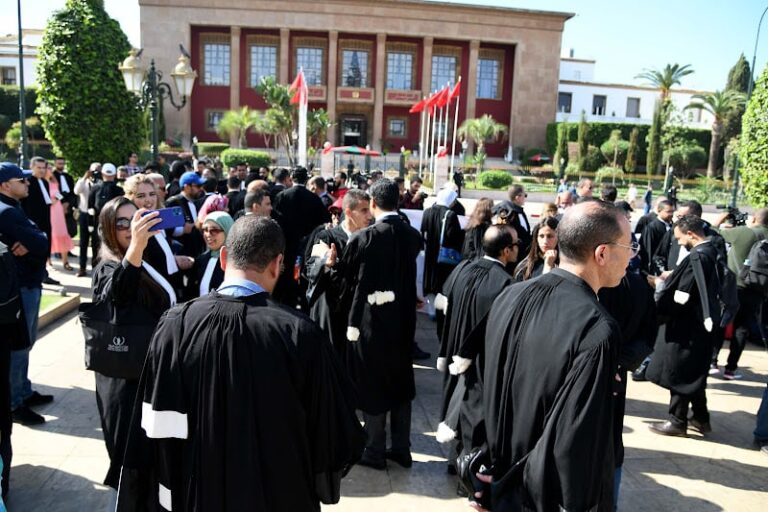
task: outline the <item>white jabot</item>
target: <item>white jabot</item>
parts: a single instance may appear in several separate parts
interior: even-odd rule
[[[202,296],[208,294],[210,290],[210,284],[214,270],[218,262],[218,258],[211,257],[208,262],[201,281],[199,289],[199,295]]]
[[[69,193],[71,192],[65,176],[62,172],[59,177],[60,188],[62,192]]]
[[[153,280],[157,282],[166,292],[168,296],[171,307],[177,304],[177,300],[176,294],[173,288],[167,280],[155,269],[151,265],[144,261],[143,260],[142,266],[147,272]]]
[[[198,214],[197,209],[194,203],[194,201],[190,200],[188,200],[188,204],[191,214],[193,221],[193,223],[197,221]]]
[[[166,268],[168,275],[175,274],[179,269],[177,265],[176,261],[169,244],[166,238],[165,232],[161,231],[155,236],[161,249],[165,255],[166,264]]]
[[[45,185],[43,180],[39,178],[37,178],[38,184],[41,190],[44,199],[47,205],[51,205],[52,203],[49,193]]]
[[[483,259],[490,261],[495,262],[499,264],[503,267],[505,266],[504,263],[503,263],[499,260],[486,255],[485,256],[484,254]]]
[[[529,226],[527,221],[525,215],[519,215],[518,218],[520,222],[522,227],[528,232],[530,232],[530,226]]]
[[[678,266],[689,254],[689,252],[685,247],[681,245],[679,248],[679,252],[678,257],[676,263]]]

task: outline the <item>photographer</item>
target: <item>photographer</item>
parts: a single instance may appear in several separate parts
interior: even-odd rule
[[[750,327],[759,314],[763,298],[759,292],[746,288],[745,284],[739,275],[753,245],[758,241],[768,238],[768,208],[762,208],[754,213],[751,221],[748,225],[732,227],[728,225],[724,225],[727,220],[733,218],[734,212],[730,210],[721,214],[713,226],[719,229],[719,233],[731,247],[728,253],[728,268],[737,276],[737,283],[739,306],[739,310],[734,320],[734,333],[732,337],[729,356],[722,377],[728,380],[738,379],[742,376],[736,372],[738,362],[746,343],[750,336]],[[712,365],[712,374],[717,368],[717,358],[719,349],[716,345]]]
[[[88,201],[90,192],[96,178],[100,174],[101,164],[96,162],[91,164],[85,175],[78,179],[74,186],[74,191],[79,197],[78,205],[79,215],[78,219],[79,231],[79,270],[76,277],[86,277],[88,249],[90,243],[93,242],[94,248],[92,259],[92,269],[95,256],[96,243],[91,232],[91,222],[89,212]]]
[[[423,183],[422,179],[415,175],[410,181],[410,186],[403,196],[402,209],[424,210],[424,200],[428,195],[419,191]]]

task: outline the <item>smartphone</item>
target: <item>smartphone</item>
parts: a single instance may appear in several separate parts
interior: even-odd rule
[[[143,216],[153,212],[159,212],[160,223],[153,227],[153,230],[159,230],[174,229],[178,227],[184,226],[185,222],[184,214],[181,207],[173,207],[156,210],[152,210],[144,212]]]

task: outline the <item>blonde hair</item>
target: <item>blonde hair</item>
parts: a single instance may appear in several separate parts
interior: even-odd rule
[[[142,174],[137,174],[130,177],[124,182],[123,187],[126,196],[132,199],[138,191],[139,185],[144,184],[150,185],[157,193],[157,186],[154,182],[148,175]]]

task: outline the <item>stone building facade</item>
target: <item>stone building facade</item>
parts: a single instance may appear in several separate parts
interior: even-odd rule
[[[253,87],[263,75],[274,75],[280,83],[290,83],[301,66],[310,84],[310,108],[325,108],[336,125],[328,130],[328,140],[335,144],[370,144],[373,149],[418,148],[420,115],[407,113],[411,105],[444,84],[462,78],[459,122],[488,113],[510,128],[507,140],[488,146],[489,156],[503,156],[510,146],[543,146],[546,124],[555,120],[562,31],[571,14],[409,0],[327,0],[322,2],[301,0],[139,0],[144,58],[155,58],[159,70],[171,70],[176,61],[179,42],[189,49],[199,77],[191,98],[191,106],[178,112],[167,106],[165,114],[167,133],[209,141],[218,140],[214,127],[225,111],[247,105],[258,110],[266,106]],[[252,133],[248,138],[249,147],[264,146],[263,137]]]

